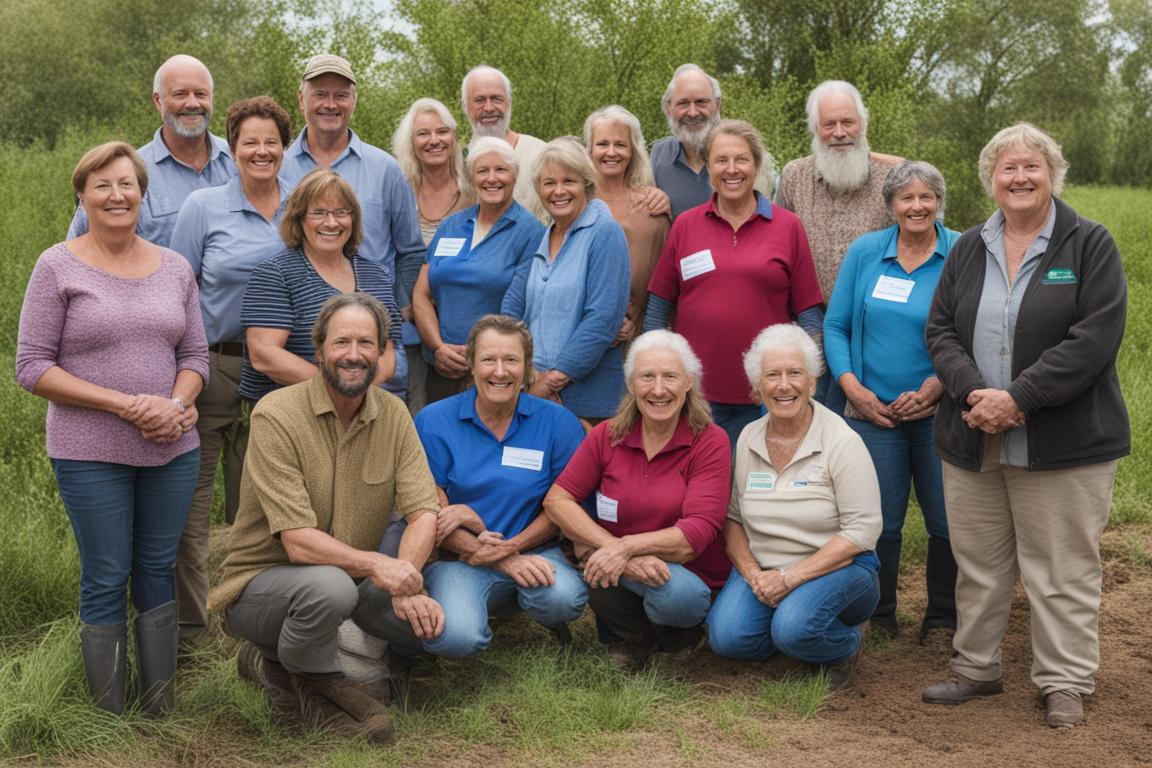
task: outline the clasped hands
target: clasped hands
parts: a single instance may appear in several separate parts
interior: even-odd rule
[[[159,444],[172,443],[194,427],[198,418],[198,413],[194,404],[187,405],[182,412],[174,400],[155,395],[139,394],[133,396],[127,407],[119,413],[120,417],[137,427],[144,438]]]
[[[477,549],[467,555],[461,555],[460,560],[470,565],[490,567],[512,578],[519,586],[527,588],[555,585],[555,566],[542,556],[521,554],[518,545],[513,541],[505,539],[501,533],[487,530],[483,521],[472,508],[464,504],[452,504],[441,509],[437,516],[437,546],[460,527],[475,534],[479,545]]]
[[[961,415],[968,427],[991,434],[995,434],[1024,425],[1025,416],[1009,393],[1000,389],[986,388],[972,391],[966,400],[970,408]]]

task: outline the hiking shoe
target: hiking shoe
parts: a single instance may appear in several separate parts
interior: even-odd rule
[[[342,676],[319,678],[293,674],[291,679],[299,697],[303,721],[313,728],[331,730],[355,737],[362,738],[372,744],[386,745],[395,743],[394,725],[385,705],[368,694],[356,684]]]
[[[1053,728],[1069,727],[1081,724],[1084,719],[1084,711],[1082,698],[1080,694],[1071,690],[1057,690],[1045,696],[1045,719],[1047,724]]]
[[[931,685],[922,692],[922,701],[931,704],[957,705],[975,699],[999,694],[1003,692],[1002,677],[991,681],[976,681],[957,674],[954,680]]]
[[[268,697],[274,718],[283,725],[295,725],[300,722],[301,714],[299,698],[288,672],[277,662],[266,658],[253,643],[246,641],[241,644],[236,656],[237,672],[239,677],[262,688]]]

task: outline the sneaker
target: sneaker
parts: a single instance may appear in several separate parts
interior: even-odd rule
[[[922,701],[931,704],[957,705],[974,699],[987,697],[1003,693],[1002,677],[991,681],[976,681],[957,674],[954,680],[929,686],[922,693]]]
[[[1083,701],[1081,695],[1077,692],[1069,690],[1057,690],[1045,696],[1046,723],[1053,728],[1071,727],[1082,723],[1084,719]]]

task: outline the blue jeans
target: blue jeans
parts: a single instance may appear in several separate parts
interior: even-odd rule
[[[667,563],[671,577],[662,586],[651,586],[626,578],[620,578],[619,585],[642,598],[644,613],[652,624],[667,627],[688,628],[697,626],[703,622],[711,606],[712,592],[700,577],[682,565],[675,563]]]
[[[773,609],[758,599],[748,584],[735,568],[717,598],[707,618],[710,648],[719,656],[763,661],[778,653],[812,663],[833,663],[849,657],[858,652],[862,634],[860,625],[870,617],[878,597],[878,588],[875,555],[866,552],[850,564],[798,586]]]
[[[555,582],[551,587],[520,587],[512,578],[488,567],[470,565],[459,561],[440,561],[427,566],[424,571],[424,583],[429,595],[442,605],[445,615],[444,631],[438,638],[424,642],[424,649],[433,654],[452,657],[461,657],[479,654],[488,648],[492,638],[489,616],[509,616],[521,609],[542,626],[551,627],[577,619],[587,603],[587,590],[579,573],[568,563],[559,547],[549,546],[528,553],[546,558],[556,567]]]
[[[119,624],[127,621],[127,589],[130,580],[132,603],[140,613],[174,600],[173,568],[199,469],[199,448],[178,456],[164,466],[140,467],[103,462],[52,459],[52,465],[57,479],[59,491],[76,537],[81,563],[80,617],[85,624]]]
[[[734,449],[738,438],[744,427],[756,420],[764,413],[759,404],[728,404],[709,401],[710,408],[715,423],[725,430]]]

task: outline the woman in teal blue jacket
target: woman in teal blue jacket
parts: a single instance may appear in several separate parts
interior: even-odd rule
[[[944,389],[935,374],[924,339],[926,318],[945,259],[959,235],[937,220],[944,207],[945,183],[938,169],[927,163],[907,160],[892,170],[881,191],[897,225],[863,235],[851,244],[837,279],[825,319],[824,344],[829,369],[847,395],[846,420],[864,439],[878,472],[884,525],[876,550],[880,563],[880,599],[872,619],[873,626],[895,637],[899,631],[896,616],[896,591],[902,542],[902,530],[913,481],[929,535],[927,569],[928,603],[919,632],[922,641],[937,628],[950,634],[956,627],[955,596],[956,565],[949,544],[940,462],[933,441],[934,412]]]

